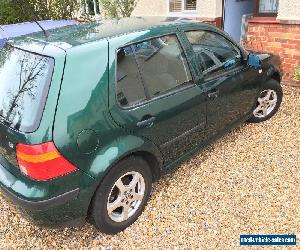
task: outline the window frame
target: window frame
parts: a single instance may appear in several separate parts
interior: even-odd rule
[[[131,110],[146,105],[155,101],[159,99],[165,98],[176,94],[190,88],[197,86],[195,83],[195,79],[192,63],[189,59],[188,54],[186,50],[183,42],[178,32],[174,31],[174,32],[165,33],[160,35],[152,36],[147,37],[147,38],[125,44],[116,48],[115,53],[115,63],[114,61],[115,69],[114,75],[115,79],[114,81],[115,95],[115,99],[117,104],[120,109],[125,110]],[[121,49],[151,40],[166,36],[170,36],[171,35],[175,35],[179,44],[181,50],[185,57],[187,64],[187,68],[189,69],[190,73],[192,79],[188,82],[177,85],[182,87],[179,88],[175,87],[164,93],[154,97],[148,97],[144,91],[146,99],[136,104],[125,107],[120,104],[117,98],[117,83],[118,85],[117,76],[117,72],[118,66],[117,55],[119,50]],[[143,78],[141,72],[140,72],[138,63],[136,61],[136,65],[138,72],[140,80],[140,84],[144,87]],[[144,86],[147,87],[147,82]]]
[[[240,59],[241,65],[227,71],[224,68],[224,73],[215,76],[209,77],[209,73],[219,69],[220,67],[221,69],[224,64],[218,58],[211,53],[206,53],[214,62],[217,61],[220,63],[204,71],[200,71],[201,77],[203,79],[205,79],[205,81],[209,81],[217,78],[232,72],[239,70],[240,68],[245,66],[245,60],[244,58],[245,54],[240,47],[224,35],[216,31],[208,29],[186,29],[182,32],[186,35],[186,39],[194,54],[195,56],[196,54],[193,48],[193,47],[188,38],[186,33],[191,32],[206,32],[213,33],[222,37],[231,44],[240,55]],[[198,69],[197,72],[199,72]]]
[[[170,0],[166,0],[168,8],[168,16],[189,16],[193,17],[194,15],[196,18],[197,14],[197,1],[199,0],[196,0],[196,6],[195,10],[186,10],[185,8],[185,4],[187,0],[181,0],[181,10],[178,12],[172,12],[170,9]]]
[[[272,13],[268,12],[260,12],[259,9],[259,5],[261,0],[255,0],[255,16],[266,17],[276,17],[278,14],[278,9],[277,12]]]

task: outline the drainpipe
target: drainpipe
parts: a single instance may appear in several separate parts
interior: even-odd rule
[[[95,17],[98,15],[97,10],[97,1],[95,0],[93,0],[93,6]]]

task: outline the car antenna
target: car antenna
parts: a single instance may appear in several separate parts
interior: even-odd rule
[[[0,28],[5,34],[5,31],[0,24]]]
[[[49,36],[48,33],[37,20],[33,20],[39,27],[43,32],[46,39],[47,40]]]
[[[48,33],[37,20],[38,18],[36,11],[33,9],[31,9],[31,15],[32,13],[34,17],[33,20],[43,32],[43,33],[45,37],[47,41],[49,36],[49,34]],[[20,7],[22,12],[25,13],[24,9],[22,5],[22,3],[20,3],[20,0],[17,0],[18,4],[19,2],[19,7]]]

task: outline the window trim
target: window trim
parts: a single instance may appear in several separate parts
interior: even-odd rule
[[[210,81],[224,75],[232,72],[238,69],[238,70],[242,67],[244,67],[244,54],[240,47],[228,38],[222,34],[218,32],[208,29],[184,29],[183,32],[185,34],[187,42],[189,43],[189,46],[191,46],[191,50],[192,50],[194,54],[196,54],[193,49],[193,45],[190,43],[186,33],[189,32],[208,32],[216,34],[222,37],[226,40],[231,44],[233,45],[233,46],[237,51],[240,55],[240,59],[241,65],[237,67],[230,70],[226,71],[222,74],[218,75],[214,77],[210,77],[207,81]],[[219,59],[213,55],[213,57],[212,58],[207,52],[206,54],[211,57],[211,59],[215,62],[215,58],[218,62],[219,61],[220,64],[217,64],[209,69],[201,72],[201,77],[203,80],[207,76],[206,74],[219,68],[223,66],[223,65]]]
[[[255,16],[259,16],[272,17],[276,17],[278,14],[278,9],[277,12],[272,13],[266,12],[260,12],[259,9],[259,5],[261,0],[255,0],[255,4],[254,2],[255,8]]]
[[[115,61],[114,63],[115,67],[114,80],[115,100],[118,107],[123,110],[131,110],[148,104],[159,99],[165,98],[176,94],[185,90],[196,86],[193,71],[191,70],[193,67],[189,59],[188,60],[187,52],[178,32],[174,31],[175,32],[166,33],[161,35],[151,36],[147,38],[132,42],[123,45],[116,48],[115,51]],[[166,92],[162,94],[155,97],[150,98],[152,97],[147,98],[146,93],[145,94],[146,99],[140,102],[130,106],[126,107],[122,106],[118,101],[117,96],[117,62],[117,54],[120,49],[140,43],[154,39],[166,36],[168,36],[169,35],[175,35],[179,43],[181,49],[185,56],[185,57],[189,71],[192,79],[188,82],[182,83],[182,87],[178,88],[173,88]],[[142,79],[142,75],[139,71],[140,78]],[[139,83],[142,84],[142,82]]]

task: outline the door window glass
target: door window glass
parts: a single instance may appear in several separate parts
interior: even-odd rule
[[[199,65],[202,72],[204,72],[216,66],[215,62],[213,60],[208,54],[203,51],[199,51],[197,54],[197,60],[199,61]]]
[[[160,95],[172,90],[183,87],[183,86],[191,83],[192,78],[184,53],[178,40],[176,35],[168,35],[143,42],[133,46],[135,51],[136,59],[138,63],[143,81],[146,87],[146,91],[150,98]]]
[[[192,31],[186,33],[188,38],[188,39],[192,45],[195,51],[204,50],[211,52],[217,57],[219,61],[224,62],[230,59],[237,57],[241,56],[240,55],[239,51],[234,47],[232,43],[222,36],[218,34],[213,32],[201,31]]]
[[[134,54],[131,46],[120,49],[117,54],[117,72],[116,76],[117,84],[117,99],[121,106],[132,106],[136,104],[145,100],[146,98],[143,86],[140,81],[140,77]]]
[[[228,70],[240,65],[241,63],[241,55],[239,50],[228,40],[224,37],[216,33],[207,31],[190,31],[186,33],[187,37],[192,46],[194,51],[197,55],[198,60],[200,65],[199,67],[204,71],[215,70],[217,68],[225,70]],[[206,55],[211,58],[209,65],[205,62],[209,59],[203,61],[201,58],[203,54],[207,54]],[[210,62],[213,60],[214,64]]]

